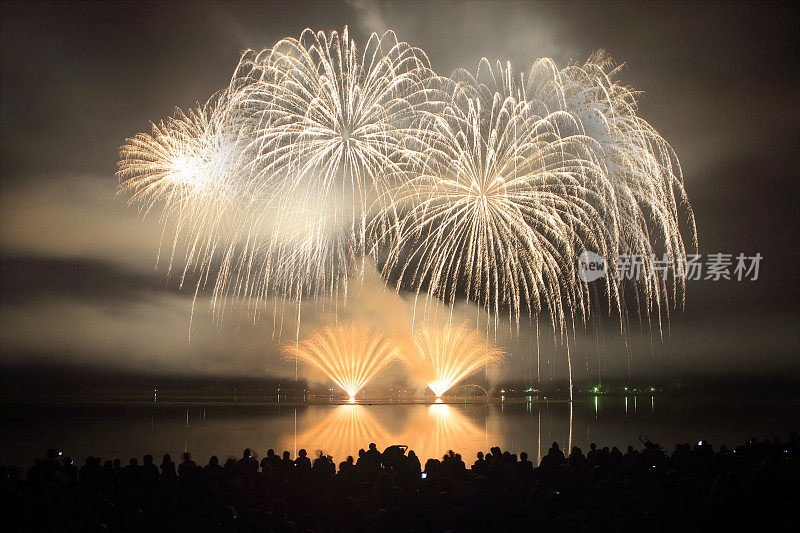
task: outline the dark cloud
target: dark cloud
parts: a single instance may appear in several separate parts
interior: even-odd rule
[[[124,305],[130,302],[148,298],[165,293],[168,289],[163,274],[154,272],[149,275],[141,273],[133,273],[109,263],[84,259],[41,258],[35,257],[1,257],[0,262],[0,289],[3,295],[3,304],[10,305],[21,303],[31,299],[67,299],[79,301]]]
[[[105,366],[145,372],[253,374],[289,371],[279,358],[271,315],[253,325],[249,317],[219,325],[209,314],[208,292],[201,292],[189,341],[194,279],[178,290],[179,268],[168,276],[169,250],[153,268],[162,233],[155,220],[142,221],[115,196],[117,150],[123,139],[147,128],[149,122],[208,98],[227,83],[242,49],[267,47],[284,36],[296,36],[304,28],[339,29],[346,24],[361,39],[371,31],[393,28],[400,38],[425,49],[436,69],[473,68],[481,56],[509,60],[521,71],[535,58],[550,55],[560,64],[583,60],[599,48],[626,65],[618,77],[642,92],[640,112],[674,147],[682,161],[687,190],[697,219],[700,252],[761,253],[764,257],[758,282],[695,282],[688,285],[685,311],[675,311],[662,341],[645,326],[641,336],[634,325],[627,347],[610,320],[601,336],[580,333],[571,352],[578,375],[625,374],[629,371],[646,375],[734,372],[800,376],[798,323],[798,181],[795,161],[800,119],[798,71],[794,66],[798,46],[797,17],[792,5],[764,3],[442,2],[381,2],[358,0],[347,2],[2,4],[2,92],[0,96],[0,261],[1,277],[0,342],[3,364],[29,360]],[[499,335],[512,353],[503,372],[510,376],[531,371],[536,345],[533,328],[525,327],[519,336]],[[565,355],[543,332],[539,350],[556,364],[542,363],[542,375],[565,375]],[[361,300],[367,310],[382,310],[381,298],[391,301],[385,320],[402,315],[410,298],[381,296],[376,291]],[[325,317],[311,313],[309,325]]]

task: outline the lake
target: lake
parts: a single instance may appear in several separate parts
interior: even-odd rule
[[[751,437],[770,438],[799,430],[799,401],[778,399],[673,398],[656,396],[594,397],[570,403],[565,401],[501,402],[490,403],[313,405],[269,403],[243,404],[231,402],[104,404],[31,404],[7,403],[3,406],[1,463],[27,467],[49,447],[58,448],[81,464],[87,455],[126,460],[151,453],[159,463],[161,454],[170,453],[175,458],[187,450],[203,465],[213,453],[221,458],[240,457],[243,449],[249,447],[261,458],[268,448],[291,451],[293,457],[303,447],[313,456],[319,451],[332,455],[337,463],[374,441],[380,449],[392,444],[404,444],[416,451],[422,461],[441,456],[450,449],[460,452],[469,466],[477,452],[497,445],[516,454],[526,450],[532,459],[541,457],[554,441],[566,448],[573,444],[586,451],[592,441],[601,446],[639,446],[640,435],[671,450],[675,444],[703,439],[715,445],[737,445]]]

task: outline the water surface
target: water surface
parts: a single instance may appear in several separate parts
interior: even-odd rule
[[[393,444],[406,444],[422,458],[439,457],[451,449],[461,453],[469,465],[477,452],[496,445],[515,453],[524,451],[536,459],[555,441],[564,448],[579,446],[586,451],[590,442],[610,446],[638,445],[641,436],[670,449],[677,443],[707,440],[714,444],[738,445],[751,437],[770,438],[798,430],[799,400],[669,398],[656,396],[599,397],[573,402],[532,402],[366,405],[204,404],[200,402],[187,405],[165,404],[4,404],[0,462],[28,467],[47,447],[57,447],[81,463],[87,455],[123,459],[168,453],[176,457],[187,450],[199,461],[205,463],[210,455],[238,457],[246,446],[262,457],[268,448],[293,453],[304,447],[312,456],[320,451],[330,454],[338,462],[374,441],[381,448]]]

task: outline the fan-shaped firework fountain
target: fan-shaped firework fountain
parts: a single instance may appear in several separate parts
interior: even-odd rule
[[[405,354],[407,363],[412,373],[418,376],[430,389],[438,399],[452,387],[480,369],[503,360],[503,351],[490,347],[477,331],[460,328],[423,328],[415,334],[413,339],[414,349]]]
[[[288,357],[296,359],[312,366],[334,382],[349,395],[350,400],[354,400],[357,393],[380,372],[400,356],[397,346],[380,334],[359,326],[341,326],[333,328],[323,328],[302,342],[285,346],[284,351]]]

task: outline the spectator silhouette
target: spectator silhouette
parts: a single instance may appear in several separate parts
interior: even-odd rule
[[[143,457],[143,463],[139,470],[140,482],[144,488],[151,489],[157,484],[159,477],[159,472],[157,467],[153,463],[153,455],[148,454]],[[113,473],[113,465],[109,462],[110,469]]]
[[[310,460],[307,456],[307,453],[305,449],[300,449],[298,452],[298,456],[295,462],[295,466],[298,470],[303,471],[307,471],[311,469],[311,464]]]
[[[79,472],[68,458],[61,461],[49,451],[35,461],[24,481],[17,468],[0,465],[0,488],[4,504],[4,523],[10,531],[254,531],[295,532],[312,529],[318,533],[353,531],[594,531],[693,530],[699,523],[718,530],[755,529],[767,508],[772,517],[790,517],[797,494],[800,445],[797,433],[787,440],[749,441],[735,448],[679,444],[671,454],[644,438],[638,450],[630,446],[624,454],[617,448],[591,446],[587,456],[575,445],[567,458],[555,442],[536,469],[524,451],[517,456],[494,446],[486,455],[480,453],[469,471],[458,453],[449,451],[440,459],[430,458],[425,463],[426,478],[421,478],[419,457],[402,446],[390,446],[376,459],[373,447],[341,462],[337,473],[332,457],[320,453],[311,466],[306,450],[300,450],[294,463],[287,451],[282,459],[268,450],[260,472],[248,465],[257,461],[247,449],[240,461],[230,458],[222,468],[216,455],[200,470],[187,453],[181,466],[179,483],[171,482],[175,468],[168,454],[163,457],[160,479],[151,455],[143,456],[141,467],[135,457],[123,469],[120,462],[88,456]]]
[[[240,472],[250,475],[254,474],[258,471],[259,464],[257,460],[253,455],[251,449],[247,448],[242,452],[242,458],[238,461],[237,466]]]
[[[216,480],[219,476],[220,472],[222,471],[222,467],[219,463],[219,459],[216,455],[212,455],[209,460],[209,462],[203,469],[207,477],[212,480]]]
[[[188,451],[183,454],[183,460],[178,467],[178,474],[179,478],[184,479],[187,477],[192,475],[197,467],[196,463],[191,459],[191,455]]]
[[[123,470],[123,481],[132,486],[138,485],[138,459],[134,458],[130,458],[129,463]],[[85,466],[84,469],[87,469],[90,465],[90,461],[93,463],[93,457],[89,457]],[[79,478],[84,479],[84,474],[82,471]],[[93,464],[92,465],[92,471],[93,469]]]
[[[380,452],[378,451],[375,443],[369,443],[368,450],[365,455],[371,461],[376,463],[380,463]]]
[[[162,456],[162,461],[160,466],[162,479],[169,480],[173,480],[177,479],[176,465],[171,459],[170,454],[166,453]]]

